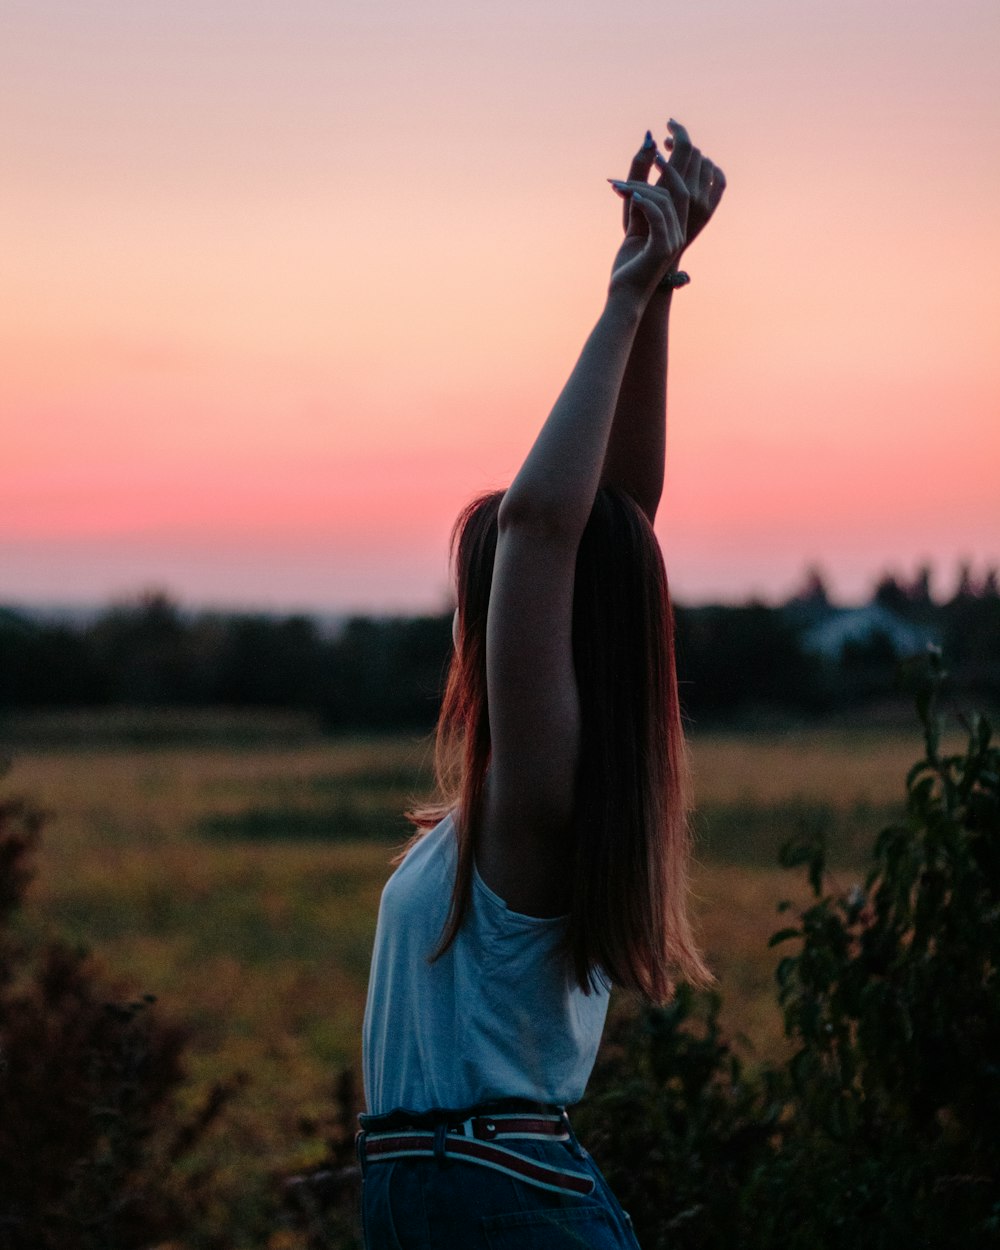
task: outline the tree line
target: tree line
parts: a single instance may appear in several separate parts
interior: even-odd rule
[[[328,731],[427,728],[434,723],[451,647],[451,614],[387,618],[355,615],[330,635],[312,617],[188,612],[164,591],[151,591],[109,607],[87,624],[41,620],[23,611],[0,608],[0,711],[113,706],[291,709],[315,713]],[[880,619],[910,626],[910,636],[940,645],[948,657],[956,692],[987,706],[1000,704],[1000,592],[995,569],[977,581],[967,569],[947,602],[931,598],[929,570],[923,569],[911,584],[887,575],[876,585],[870,604],[885,610],[865,635],[846,639],[833,655],[815,647],[815,626],[837,616],[820,574],[812,572],[801,592],[779,607],[756,603],[675,608],[679,681],[686,713],[696,722],[715,723],[763,715],[820,716],[863,706],[891,691],[893,668],[906,649]]]

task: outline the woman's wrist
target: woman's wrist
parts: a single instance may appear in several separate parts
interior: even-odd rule
[[[672,288],[660,285],[654,290],[647,304],[647,311],[652,310],[669,310],[671,305],[674,292]]]
[[[633,327],[637,327],[651,298],[652,292],[644,293],[631,286],[612,283],[608,290],[604,311],[606,315],[627,325],[631,323]]]

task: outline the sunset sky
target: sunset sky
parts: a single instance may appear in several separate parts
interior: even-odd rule
[[[431,0],[409,5],[343,0],[5,0],[0,7],[0,601],[99,602],[161,586],[191,605],[387,610],[437,609],[447,598],[446,544],[452,518],[471,493],[510,481],[599,313],[620,228],[620,205],[604,179],[623,174],[648,125],[659,139],[673,115],[726,171],[729,187],[717,218],[685,259],[694,282],[674,299],[667,490],[658,528],[678,600],[783,598],[818,561],[841,600],[861,599],[881,572],[933,561],[946,594],[959,560],[1000,561],[1000,5],[996,0],[624,0]]]

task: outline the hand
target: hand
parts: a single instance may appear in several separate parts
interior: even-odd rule
[[[643,180],[613,183],[614,189],[625,198],[626,235],[613,263],[610,290],[631,289],[643,298],[648,298],[659,282],[675,264],[685,245],[688,204],[688,194],[683,179],[673,170],[654,186]]]
[[[688,209],[683,252],[709,221],[722,197],[726,184],[724,172],[701,154],[699,149],[693,146],[686,128],[672,120],[667,125],[671,133],[663,145],[671,149],[669,160],[660,153],[651,135],[632,160],[628,176],[630,182],[647,181],[651,170],[655,167],[660,171],[656,185],[676,186],[673,174],[680,175],[688,194]],[[628,203],[624,214],[626,230],[628,228]]]

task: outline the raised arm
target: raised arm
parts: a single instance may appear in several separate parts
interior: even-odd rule
[[[665,462],[668,337],[672,290],[656,290],[648,302],[635,338],[622,382],[602,477],[602,484],[619,486],[633,497],[652,522],[662,494]],[[725,188],[724,173],[693,146],[685,128],[672,120],[665,146],[672,149],[669,160],[660,153],[650,132],[632,160],[628,176],[629,183],[645,183],[654,169],[659,170],[656,185],[669,190],[682,180],[689,196],[684,250],[688,247],[713,214]],[[627,200],[624,209],[626,231],[630,220]]]
[[[627,252],[616,257],[606,303],[570,376],[502,503],[487,626],[487,687],[492,753],[476,856],[484,878],[514,909],[542,915],[556,907],[561,839],[572,815],[579,736],[579,709],[572,650],[572,611],[576,553],[598,489],[619,390],[640,319],[654,289],[675,260],[684,239],[684,204],[640,193],[632,195]],[[635,247],[641,221],[642,243]]]

